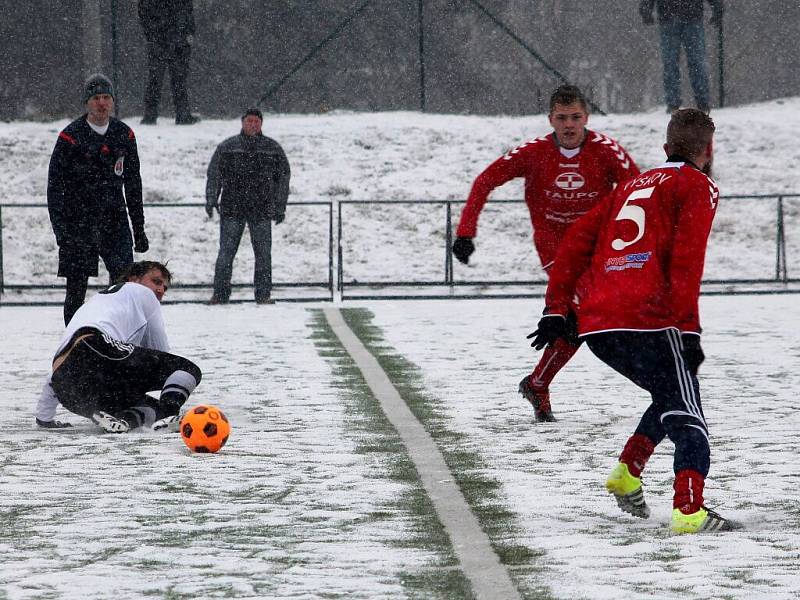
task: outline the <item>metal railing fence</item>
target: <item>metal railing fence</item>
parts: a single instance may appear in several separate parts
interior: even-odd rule
[[[334,296],[334,278],[333,203],[329,201],[305,201],[289,203],[288,209],[292,210],[298,207],[321,207],[326,210],[325,227],[325,252],[327,256],[327,262],[323,276],[312,280],[299,279],[286,281],[272,281],[273,289],[292,288],[326,289],[326,296],[312,295],[288,295],[281,297],[281,301],[332,301]],[[45,305],[62,303],[54,301],[27,301],[13,302],[3,298],[9,291],[45,290],[54,291],[65,289],[64,280],[54,283],[22,283],[6,281],[5,257],[4,252],[5,242],[4,211],[15,210],[47,209],[47,205],[40,203],[0,203],[0,305],[34,304]],[[153,223],[152,212],[157,209],[194,209],[201,213],[205,205],[200,203],[153,203],[145,206],[149,224]],[[209,290],[213,288],[213,281],[203,281],[190,283],[175,281],[170,291],[181,290]],[[233,290],[252,289],[252,283],[232,283]],[[103,289],[106,284],[90,284],[89,289]],[[213,274],[214,267],[213,262],[204,270]],[[48,273],[48,279],[55,279],[55,271]],[[45,215],[46,226],[50,228],[49,221]],[[230,302],[241,302],[234,298]],[[273,227],[273,240],[275,235]]]
[[[334,301],[338,292],[343,300],[438,298],[540,297],[547,282],[545,277],[529,279],[514,277],[509,279],[487,278],[470,279],[455,269],[451,249],[454,238],[454,208],[464,205],[464,200],[340,200],[336,201],[312,201],[291,203],[289,207],[306,206],[327,207],[327,272],[324,278],[312,280],[274,281],[274,288],[322,288],[327,291],[324,297],[289,295],[278,297],[282,301]],[[425,273],[435,272],[433,278],[419,278],[420,269],[405,269],[402,277],[392,276],[381,278],[386,272],[368,265],[369,277],[358,277],[347,271],[354,263],[367,263],[370,258],[383,258],[369,246],[375,241],[358,236],[358,228],[373,230],[382,224],[391,230],[393,223],[385,223],[387,207],[420,207],[423,212],[419,220],[431,226],[428,242],[421,242],[431,253],[440,243],[441,270],[431,269],[427,260]],[[787,202],[800,199],[800,194],[726,196],[721,198],[721,204],[741,200],[753,200],[762,203],[774,201],[774,272],[770,267],[770,276],[748,277],[721,277],[703,279],[705,293],[766,293],[799,292],[791,285],[800,283],[800,279],[789,277],[786,228]],[[58,302],[9,302],[2,298],[9,291],[65,289],[63,283],[17,283],[5,281],[4,256],[4,210],[24,210],[34,208],[46,208],[45,204],[0,203],[0,304],[54,304]],[[183,203],[146,205],[149,216],[153,209],[202,208],[203,204]],[[205,290],[214,287],[210,280],[193,283],[176,283],[172,289]],[[524,205],[524,200],[492,200],[487,206],[506,205]],[[528,288],[522,292],[487,293],[486,288]],[[359,207],[369,209],[367,217],[348,215],[348,210]],[[444,211],[440,226],[430,215],[432,206]],[[234,289],[253,288],[251,283],[233,283]],[[791,215],[800,219],[800,203]],[[354,233],[353,246],[347,246],[345,241]],[[516,276],[524,270],[512,271]],[[209,265],[208,272],[213,272],[213,265]],[[722,288],[714,292],[713,285]],[[54,278],[55,273],[48,273],[48,277]],[[98,289],[104,285],[92,285]]]
[[[476,292],[457,295],[462,298],[485,298],[498,296],[477,288],[510,287],[542,288],[539,292],[503,293],[500,297],[541,297],[548,280],[543,276],[537,279],[468,279],[456,276],[451,249],[454,239],[453,206],[463,206],[464,200],[342,200],[338,202],[337,260],[337,288],[343,300],[395,299],[420,298],[451,298],[457,288],[472,288]],[[345,213],[348,206],[420,205],[442,206],[445,212],[442,234],[441,258],[443,266],[440,277],[436,280],[402,279],[358,279],[345,277],[348,261],[342,242],[346,234],[346,224],[350,221]],[[769,293],[796,292],[800,290],[776,287],[800,283],[800,279],[789,277],[787,262],[787,245],[785,223],[785,203],[789,200],[800,200],[800,194],[773,194],[769,195],[736,195],[720,197],[720,203],[742,200],[775,201],[774,276],[766,277],[739,277],[703,278],[704,294]],[[430,294],[378,293],[378,290],[412,288],[441,287],[444,293]],[[501,204],[525,205],[523,200],[491,200],[486,206]],[[371,288],[372,293],[349,293],[348,290]],[[720,287],[721,291],[710,289],[715,286]],[[766,284],[772,287],[758,289]]]

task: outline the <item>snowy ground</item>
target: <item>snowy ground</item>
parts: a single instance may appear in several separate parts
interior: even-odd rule
[[[35,396],[61,328],[58,308],[4,308],[0,313],[4,352],[0,356],[0,404],[7,424],[0,476],[0,598],[365,598],[466,598],[452,555],[396,437],[376,411],[376,404],[322,325],[318,308],[281,304],[272,307],[172,305],[164,308],[174,350],[198,360],[205,377],[191,401],[220,404],[233,422],[232,439],[219,455],[190,455],[176,435],[101,435],[90,423],[63,413],[78,426],[69,433],[43,432],[31,426]],[[535,357],[524,339],[541,308],[535,301],[460,301],[455,312],[450,302],[376,303],[349,311],[374,324],[372,349],[408,366],[391,374],[418,414],[439,414],[426,423],[460,479],[498,483],[491,493],[499,507],[487,512],[486,498],[467,495],[498,546],[516,544],[518,560],[506,563],[524,598],[588,599],[620,598],[786,600],[800,596],[798,483],[797,452],[800,321],[795,296],[706,298],[702,301],[707,359],[701,370],[705,409],[714,439],[707,500],[724,514],[745,522],[746,531],[722,536],[673,537],[667,533],[671,494],[670,443],[663,444],[648,467],[644,486],[655,515],[647,522],[623,516],[604,492],[603,481],[646,402],[642,394],[583,350],[552,387],[558,424],[533,424],[528,406],[515,392],[517,382]]]
[[[76,430],[48,435],[31,427],[31,400],[59,334],[58,309],[7,308],[2,311],[4,343],[2,371],[2,406],[17,433],[4,441],[0,541],[0,598],[139,598],[151,595],[168,598],[239,597],[396,597],[403,593],[399,578],[404,571],[415,571],[435,561],[425,549],[406,549],[401,542],[410,535],[404,510],[396,508],[396,498],[407,488],[392,481],[373,455],[361,456],[357,446],[380,434],[361,430],[347,414],[349,401],[331,380],[332,367],[317,354],[309,327],[309,313],[301,309],[270,307],[269,312],[231,306],[216,312],[208,308],[178,306],[165,309],[175,350],[197,359],[205,373],[204,392],[197,391],[196,401],[221,405],[234,426],[225,451],[215,456],[189,455],[178,436],[136,435],[117,437],[100,435],[91,423],[75,418]],[[201,332],[197,322],[217,323]]]
[[[393,113],[333,113],[322,115],[265,115],[264,132],[283,144],[292,166],[291,202],[332,202],[335,234],[339,202],[358,200],[464,200],[476,175],[503,152],[549,131],[546,116],[498,117]],[[150,250],[147,258],[171,260],[179,284],[210,283],[218,244],[218,220],[208,221],[201,206],[172,208],[158,205],[204,203],[205,169],[216,144],[239,131],[239,121],[205,121],[189,128],[168,123],[142,127],[134,117],[125,120],[135,128],[140,150]],[[444,205],[343,205],[342,249],[345,281],[440,281],[444,279],[445,215]],[[800,97],[716,111],[712,114],[717,125],[715,175],[724,196],[800,193],[800,180],[793,166],[800,162],[800,152],[793,133],[800,127]],[[769,278],[775,275],[776,199],[723,200],[720,205],[709,252],[707,278]],[[456,264],[455,281],[529,280],[542,278],[530,239],[530,226],[525,206],[489,203],[481,218],[476,252],[469,268]],[[0,122],[0,203],[45,203],[48,160],[58,132],[68,121],[47,123]],[[329,205],[290,206],[285,224],[274,228],[274,273],[276,283],[328,282]],[[4,280],[6,284],[56,284],[56,249],[45,208],[6,207],[2,211]],[[667,117],[661,110],[644,113],[590,117],[589,126],[619,139],[643,169],[660,164]],[[797,273],[800,260],[800,197],[785,204],[789,274]],[[235,265],[234,282],[252,282],[252,253],[246,236]],[[493,199],[519,199],[523,194],[520,180],[494,191]],[[453,204],[453,219],[456,224],[462,205]],[[291,295],[291,290],[277,290],[276,297]],[[248,289],[240,297],[252,299]]]
[[[796,505],[800,475],[793,440],[800,424],[800,405],[795,392],[800,382],[800,338],[796,297],[742,298],[703,298],[705,361],[701,371],[701,392],[712,435],[712,467],[706,493],[708,504],[747,524],[748,531],[727,537],[674,538],[666,533],[671,507],[671,443],[665,442],[646,469],[645,489],[654,514],[649,522],[620,515],[603,490],[604,479],[646,405],[644,394],[583,349],[552,387],[553,405],[561,421],[555,425],[531,425],[527,408],[512,391],[536,356],[525,348],[522,338],[526,323],[532,324],[541,306],[531,302],[503,303],[464,302],[455,315],[449,303],[429,304],[411,314],[405,304],[373,307],[375,322],[384,331],[387,343],[423,369],[426,389],[446,403],[455,428],[465,433],[499,480],[529,545],[544,549],[547,582],[555,598],[800,598],[800,511]]]
[[[32,428],[34,400],[63,327],[59,307],[0,307],[0,402],[6,427],[0,466],[0,599],[79,598],[468,598],[464,578],[405,451],[352,364],[324,325],[319,307],[279,304],[270,307],[170,305],[164,308],[174,350],[197,360],[206,374],[192,401],[219,404],[234,423],[231,440],[218,456],[190,456],[177,437],[146,434],[106,437],[85,421],[65,434]],[[797,508],[797,451],[800,324],[796,296],[703,298],[706,361],[701,383],[713,440],[708,502],[747,525],[746,531],[725,536],[672,537],[666,531],[670,502],[670,446],[665,443],[649,465],[644,485],[655,516],[647,523],[624,517],[604,493],[602,484],[645,402],[641,394],[582,350],[552,388],[557,425],[535,425],[515,386],[535,358],[524,341],[542,308],[535,300],[345,303],[346,310],[434,438],[524,597],[584,599],[625,598],[780,600],[800,597],[800,513]],[[475,175],[501,152],[548,131],[543,115],[516,118],[388,113],[267,116],[265,131],[284,145],[293,167],[292,201],[302,202],[380,199],[464,200]],[[179,284],[209,282],[217,244],[217,221],[206,221],[202,207],[158,208],[159,203],[202,203],[205,167],[216,144],[239,128],[236,121],[208,121],[192,127],[141,127],[131,118],[140,142],[152,259],[169,259]],[[444,265],[444,209],[440,206],[345,206],[344,238],[345,280],[439,279]],[[800,156],[794,133],[800,125],[800,98],[717,111],[716,174],[724,196],[800,192],[795,166]],[[774,275],[775,200],[722,200],[712,236],[706,278]],[[539,278],[524,206],[490,203],[482,218],[474,266],[456,265],[456,280]],[[49,153],[62,123],[0,123],[0,203],[43,203]],[[278,282],[327,281],[328,205],[290,206],[286,224],[275,228],[275,275]],[[4,207],[2,214],[5,283],[55,283],[55,248],[44,208]],[[644,168],[660,163],[666,114],[593,116],[589,125],[618,139]],[[800,201],[785,207],[790,275],[798,264]],[[235,281],[247,283],[253,270],[246,239],[236,264]],[[521,186],[512,182],[492,198],[520,198]]]

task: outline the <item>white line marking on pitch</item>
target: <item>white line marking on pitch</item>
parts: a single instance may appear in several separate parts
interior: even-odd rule
[[[433,504],[438,515],[450,538],[451,543],[478,600],[519,600],[520,596],[507,571],[492,548],[489,540],[460,491],[447,467],[443,457],[431,437],[413,414],[375,358],[346,324],[339,310],[335,308],[324,308],[324,313],[331,327],[362,373],[370,389],[380,403],[382,409],[400,436],[419,474],[423,485]]]

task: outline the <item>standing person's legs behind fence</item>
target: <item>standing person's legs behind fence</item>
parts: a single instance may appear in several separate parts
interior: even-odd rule
[[[256,220],[249,220],[248,223],[255,260],[254,279],[254,294],[256,303],[269,303],[271,300],[272,278],[271,247],[272,242],[271,235],[271,222],[267,217]]]
[[[215,266],[214,283],[214,290],[210,303],[215,304],[227,303],[230,299],[233,263],[239,247],[246,223],[245,219],[220,216],[220,236],[219,251]]]
[[[669,21],[659,24],[661,52],[662,57],[664,94],[668,112],[672,112],[681,107],[681,83],[680,70],[681,24]]]
[[[199,119],[191,114],[188,95],[187,83],[189,71],[189,63],[191,52],[191,46],[188,44],[176,44],[174,58],[169,62],[170,82],[175,112],[175,118],[176,124],[194,124]]]
[[[163,83],[163,78],[168,65],[168,61],[165,55],[168,51],[163,45],[155,42],[147,42],[147,64],[148,72],[144,97],[144,116],[142,120],[142,124],[156,124],[158,118],[161,90]]]
[[[683,24],[681,40],[686,52],[689,79],[693,90],[697,109],[708,113],[710,109],[710,99],[709,84],[706,60],[705,31],[701,20]]]

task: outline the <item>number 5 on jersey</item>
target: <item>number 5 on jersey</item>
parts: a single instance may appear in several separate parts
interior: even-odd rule
[[[634,222],[638,228],[637,235],[631,240],[627,241],[620,238],[614,239],[611,244],[613,249],[619,251],[635,243],[641,239],[645,232],[645,211],[642,207],[630,204],[631,201],[650,198],[655,190],[655,185],[632,192],[627,198],[614,220],[621,221],[629,220]]]

